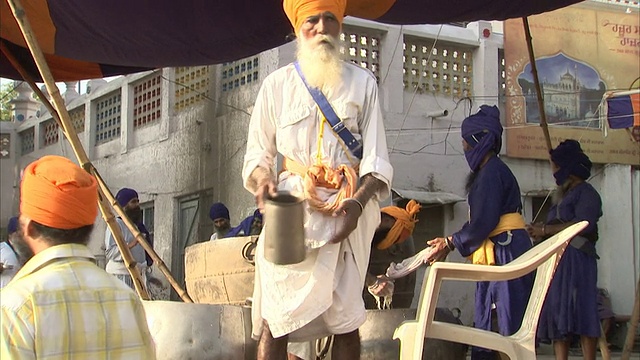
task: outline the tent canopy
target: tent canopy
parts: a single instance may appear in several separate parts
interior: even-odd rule
[[[159,67],[207,65],[227,62],[250,56],[285,43],[287,35],[292,33],[291,26],[282,9],[282,0],[159,0],[151,1],[129,0],[91,1],[81,0],[21,0],[56,81],[67,81],[126,74]],[[393,24],[437,24],[458,21],[501,20],[541,13],[579,2],[579,0],[457,0],[455,4],[440,0],[349,0],[347,15]],[[36,80],[40,79],[20,31],[7,2],[3,0],[0,4],[0,39]],[[0,54],[0,77],[22,79],[4,55]]]

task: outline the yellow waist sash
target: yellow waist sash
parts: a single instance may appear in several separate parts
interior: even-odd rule
[[[488,265],[495,265],[495,258],[494,247],[495,245],[490,238],[499,234],[507,231],[525,228],[525,223],[521,214],[517,213],[509,213],[501,216],[498,224],[494,230],[489,234],[489,238],[485,239],[482,245],[467,258],[472,261],[473,264]]]

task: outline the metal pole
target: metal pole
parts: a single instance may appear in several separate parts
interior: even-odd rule
[[[528,21],[528,17],[523,17],[523,22],[531,68],[532,73],[534,81],[534,85],[536,90],[537,99],[540,116],[540,125],[542,128],[548,151],[552,150],[552,146],[545,112],[544,107],[544,101],[539,81],[537,69],[530,30]]]
[[[189,296],[179,285],[172,276],[164,263],[146,241],[135,225],[130,221],[115,199],[99,174],[89,159],[74,129],[65,105],[41,50],[38,44],[24,10],[19,0],[7,0],[10,6],[45,84],[54,104],[54,109],[29,75],[21,66],[2,43],[2,50],[7,57],[40,97],[63,130],[81,166],[97,178],[101,193],[99,204],[103,216],[113,234],[124,261],[129,272],[134,280],[134,284],[138,293],[142,299],[150,299],[142,284],[141,276],[137,271],[135,263],[128,248],[124,242],[120,229],[107,205],[103,202],[108,200],[118,215],[121,216],[126,225],[141,245],[157,263],[160,269],[177,292],[185,302],[193,302]]]

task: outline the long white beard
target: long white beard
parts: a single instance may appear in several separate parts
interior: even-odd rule
[[[571,179],[567,179],[562,185],[557,186],[554,192],[552,198],[553,204],[559,204],[571,186]]]
[[[303,37],[299,37],[298,43],[297,58],[301,69],[307,81],[310,86],[319,88],[328,96],[331,91],[336,88],[340,82],[343,69],[343,64],[340,55],[337,39],[327,35],[323,35],[307,41]]]

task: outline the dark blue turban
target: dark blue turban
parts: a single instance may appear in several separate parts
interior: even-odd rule
[[[562,142],[554,149],[550,151],[551,160],[555,163],[559,170],[553,174],[556,180],[556,184],[560,185],[564,184],[571,174],[585,180],[589,178],[591,173],[592,163],[587,155],[582,150],[579,142],[575,140],[569,139]]]
[[[7,233],[10,234],[14,233],[17,231],[18,227],[18,218],[16,217],[11,217],[9,220],[7,227]]]
[[[124,207],[130,201],[135,198],[139,197],[137,192],[135,190],[128,188],[122,188],[116,195],[116,199],[118,203],[121,207]]]
[[[253,223],[255,218],[262,220],[262,215],[260,211],[256,210],[253,215],[246,218],[236,227],[231,229],[224,237],[235,237],[242,233],[246,236],[249,236],[251,233],[251,227]]]
[[[466,142],[473,148],[469,151],[465,151],[465,157],[472,171],[476,172],[485,156],[489,151],[493,151],[497,154],[499,153],[502,145],[502,140],[501,138],[503,129],[499,119],[500,114],[499,109],[495,106],[481,105],[480,110],[463,121],[461,129],[461,135]]]
[[[228,220],[230,220],[229,210],[228,209],[224,204],[220,203],[215,203],[211,206],[210,211],[210,213],[209,213],[211,220],[215,220],[220,218],[224,218]]]

